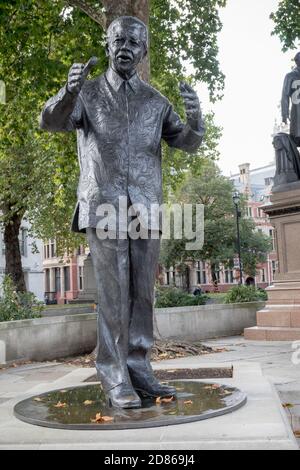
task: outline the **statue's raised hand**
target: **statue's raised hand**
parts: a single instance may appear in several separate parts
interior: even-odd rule
[[[72,65],[69,72],[67,86],[68,91],[73,94],[79,94],[84,82],[92,68],[97,64],[98,60],[96,57],[92,57],[86,64],[82,64],[78,63]]]
[[[199,123],[199,119],[201,116],[201,111],[200,102],[197,94],[190,85],[184,82],[180,82],[180,93],[184,101],[185,106],[186,110],[187,120],[193,127]]]

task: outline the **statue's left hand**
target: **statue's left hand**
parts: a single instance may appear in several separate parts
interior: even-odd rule
[[[180,82],[180,93],[184,101],[186,112],[188,122],[192,123],[198,123],[201,116],[201,111],[200,102],[197,94],[190,85],[184,82]]]

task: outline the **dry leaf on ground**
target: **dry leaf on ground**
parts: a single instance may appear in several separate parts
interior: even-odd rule
[[[193,401],[191,400],[186,400],[188,401],[184,401],[184,404],[188,405],[189,404],[193,404]]]
[[[67,403],[63,403],[59,401],[56,405],[53,406],[56,408],[63,408],[67,407]]]
[[[114,420],[114,418],[112,417],[107,416],[103,416],[99,413],[97,413],[95,417],[96,418],[91,419],[92,424],[93,423],[110,422]]]
[[[205,389],[209,390],[207,389],[213,390],[218,389],[222,386],[218,384],[211,384],[204,387],[204,389]]]
[[[95,402],[91,400],[86,400],[82,403],[86,406],[88,406],[94,404]]]
[[[171,403],[174,399],[173,395],[172,397],[157,397],[156,402],[156,404],[164,404]]]

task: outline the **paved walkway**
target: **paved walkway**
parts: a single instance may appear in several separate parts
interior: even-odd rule
[[[300,342],[277,342],[247,341],[242,337],[230,337],[204,342],[208,346],[227,349],[227,351],[219,353],[197,357],[179,359],[177,367],[182,367],[186,364],[195,364],[222,363],[243,362],[243,361],[260,363],[264,375],[275,387],[283,404],[293,405],[285,408],[290,423],[294,431],[300,433]],[[169,364],[175,366],[175,361],[163,361],[165,365]],[[300,448],[300,437],[298,441]]]
[[[213,354],[162,361],[155,364],[155,368],[195,367],[234,364],[241,375],[240,382],[260,380],[257,364],[261,365],[264,376],[263,380],[268,379],[276,388],[280,396],[282,403],[288,403],[294,406],[285,409],[295,430],[300,430],[299,424],[300,394],[300,364],[295,364],[295,351],[292,347],[292,343],[284,342],[271,343],[246,341],[241,337],[234,337],[209,341],[204,343],[210,346],[227,349],[227,351]],[[58,383],[60,388],[73,385],[75,376],[79,383],[87,377],[89,370],[63,364],[34,364],[8,369],[0,372],[0,423],[0,446],[13,447],[15,443],[28,449],[28,443],[41,447],[59,447],[58,435],[68,436],[65,431],[51,430],[28,425],[16,421],[12,414],[12,407],[14,403],[32,394],[42,393],[46,389],[55,388]],[[268,401],[265,395],[266,385],[264,385],[264,391],[259,398],[253,395],[251,409],[246,407],[232,414],[231,422],[236,426],[243,424],[243,419],[251,419],[254,409]],[[279,421],[278,415],[273,421],[262,421],[256,429],[254,433],[265,425],[269,426],[271,436]],[[219,432],[219,426],[211,425],[207,420],[201,427],[211,426],[212,435]],[[220,422],[220,430],[223,422],[223,434],[226,429],[226,417],[214,418]],[[157,440],[155,431],[148,429],[147,434],[151,446],[151,436]],[[170,438],[173,431],[170,427],[162,436]],[[281,444],[279,439],[278,444],[270,442],[265,444],[268,449]],[[74,438],[70,435],[66,442],[70,448]],[[216,444],[217,447],[223,445],[222,434]],[[80,431],[71,431],[77,435],[75,442],[81,435]],[[256,386],[253,382],[253,394],[257,393]],[[184,425],[180,427],[183,436],[185,434]],[[91,442],[96,438],[94,434],[89,437]],[[114,431],[109,431],[112,440]],[[269,413],[274,413],[276,409],[272,409]],[[128,440],[131,433],[127,432]],[[294,364],[292,360],[294,352]]]

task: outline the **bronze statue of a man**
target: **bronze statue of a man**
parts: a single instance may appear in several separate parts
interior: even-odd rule
[[[140,79],[136,72],[137,66],[148,52],[148,31],[144,23],[134,17],[120,17],[108,27],[106,51],[109,58],[109,67],[105,74],[88,82],[86,78],[90,65],[74,64],[70,70],[67,83],[58,94],[47,102],[41,115],[41,127],[49,131],[77,131],[80,177],[78,189],[78,199],[73,222],[73,231],[86,232],[93,262],[98,292],[98,339],[96,368],[104,390],[112,406],[132,408],[141,406],[141,396],[169,396],[175,393],[174,389],[158,382],[155,378],[150,364],[149,355],[153,341],[153,308],[155,276],[160,246],[159,232],[153,237],[145,236],[150,230],[159,231],[159,227],[151,227],[151,218],[145,219],[145,212],[136,214],[143,236],[137,238],[124,235],[125,227],[119,227],[118,237],[103,236],[105,230],[98,230],[104,213],[98,207],[113,207],[118,221],[121,210],[127,210],[130,205],[142,204],[150,212],[151,206],[162,202],[161,143],[162,138],[171,146],[191,152],[197,151],[205,133],[198,96],[188,84],[181,84],[181,93],[186,105],[187,123],[183,123],[173,109],[169,101],[151,86]],[[120,209],[120,198],[127,200],[127,207]]]
[[[298,52],[295,57],[296,67],[294,70],[286,75],[283,87],[282,98],[282,119],[285,124],[287,123],[288,119],[290,119],[290,135],[298,147],[300,147],[300,52]],[[291,102],[291,112],[290,109],[290,100]]]

